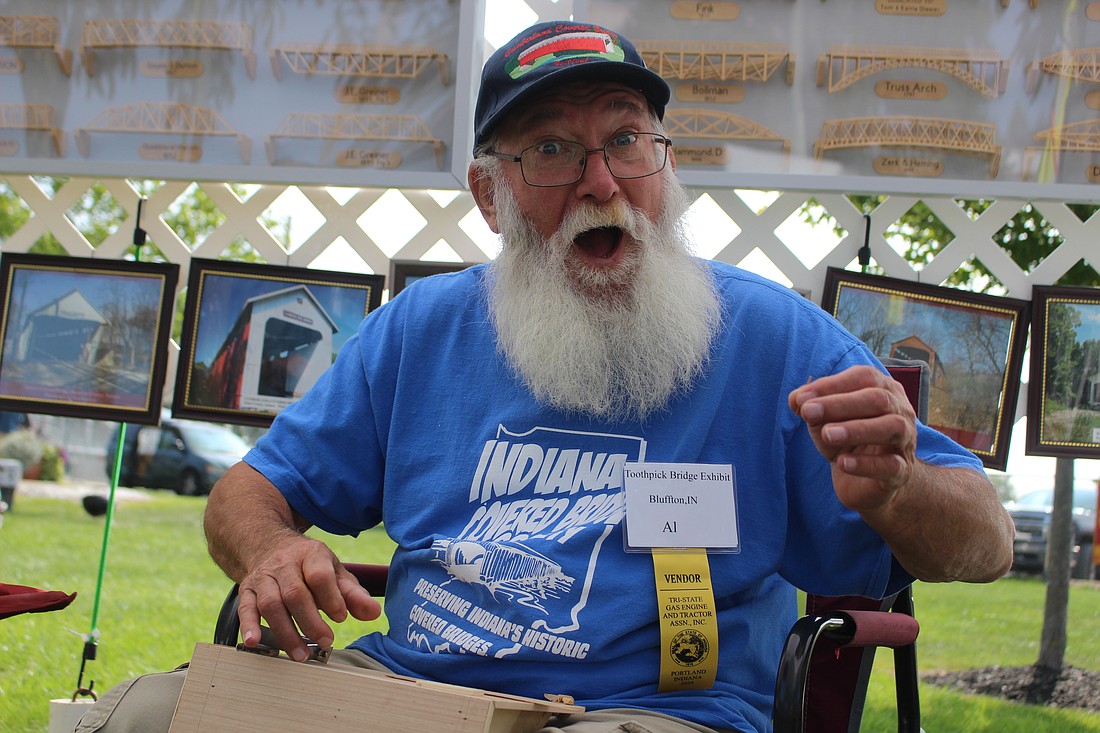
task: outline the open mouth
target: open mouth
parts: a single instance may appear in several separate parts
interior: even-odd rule
[[[580,250],[593,259],[609,259],[613,257],[622,241],[623,237],[623,230],[614,226],[607,226],[588,230],[575,237],[574,243]]]

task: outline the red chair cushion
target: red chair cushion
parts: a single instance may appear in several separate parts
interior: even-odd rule
[[[0,619],[24,613],[44,612],[62,609],[70,604],[75,599],[77,592],[67,594],[61,591],[50,591],[32,587],[5,583],[0,583]]]

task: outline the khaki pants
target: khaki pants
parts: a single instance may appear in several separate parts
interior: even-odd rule
[[[147,675],[123,682],[107,691],[84,715],[76,726],[75,733],[167,733],[184,681],[186,670],[181,668],[171,672]],[[713,729],[653,712],[629,709],[609,709],[572,716],[555,718],[538,733],[737,733],[724,729]],[[352,650],[333,650],[329,664],[348,664],[362,668],[389,671],[366,655]]]

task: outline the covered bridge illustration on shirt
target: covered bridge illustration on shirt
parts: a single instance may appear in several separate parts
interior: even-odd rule
[[[264,410],[284,407],[307,391],[332,363],[334,334],[340,329],[305,285],[298,285],[251,298],[244,302],[240,313],[211,364],[209,382],[216,394],[217,403],[225,407]]]
[[[518,542],[481,542],[453,539],[438,539],[433,542],[432,549],[436,555],[435,561],[444,567],[450,576],[464,583],[483,586],[495,597],[500,592],[522,604],[546,612],[542,602],[549,598],[557,598],[570,592],[574,579],[565,574],[559,564]]]

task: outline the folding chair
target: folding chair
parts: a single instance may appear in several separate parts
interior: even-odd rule
[[[785,642],[777,675],[773,720],[775,733],[858,733],[864,708],[868,683],[876,648],[882,646],[894,648],[898,726],[899,733],[919,733],[921,729],[915,641],[920,629],[914,615],[911,589],[907,588],[895,596],[882,600],[854,596],[842,597],[806,596],[806,614],[795,623]],[[927,419],[929,372],[927,365],[921,361],[883,360],[893,378],[901,383],[921,422]]]

